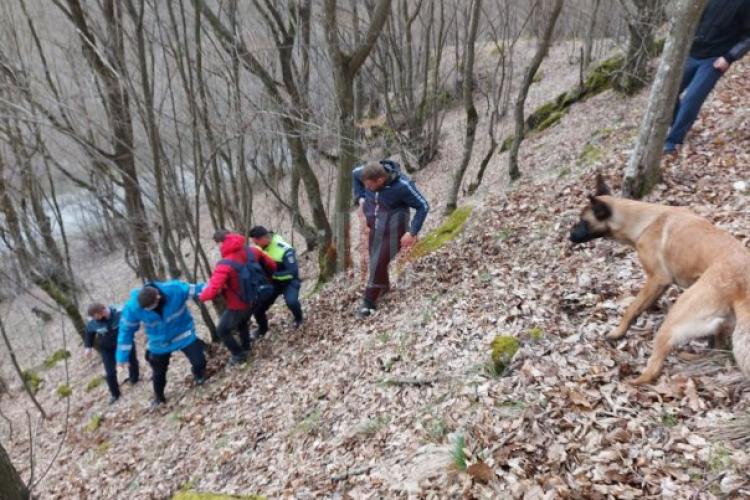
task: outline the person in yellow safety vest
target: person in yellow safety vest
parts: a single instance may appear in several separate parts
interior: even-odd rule
[[[294,318],[294,328],[299,328],[304,320],[301,305],[299,299],[299,294],[301,283],[295,249],[282,239],[280,235],[274,233],[262,226],[255,226],[250,231],[249,235],[255,245],[259,247],[277,263],[277,270],[272,276],[274,291],[270,298],[256,310],[255,317],[258,327],[254,335],[256,337],[262,337],[268,331],[268,325],[265,313],[272,305],[278,296],[283,295],[284,299]]]

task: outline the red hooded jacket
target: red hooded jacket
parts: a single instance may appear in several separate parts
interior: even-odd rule
[[[199,296],[200,300],[204,302],[212,300],[222,294],[229,310],[244,310],[249,306],[240,299],[240,288],[238,274],[231,266],[224,264],[217,264],[207,285]],[[243,264],[247,262],[246,247],[246,238],[236,233],[229,233],[220,246],[221,257]],[[250,250],[266,272],[270,277],[276,270],[276,263],[265,253],[257,247],[251,246]]]

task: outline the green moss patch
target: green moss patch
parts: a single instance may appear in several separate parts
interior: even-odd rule
[[[87,432],[95,432],[101,425],[103,419],[102,415],[96,414],[91,417],[85,428]]]
[[[95,377],[89,381],[85,389],[85,392],[89,393],[98,387],[101,386],[104,381],[104,377],[100,375]]]
[[[172,498],[172,500],[265,500],[266,496],[252,495],[243,495],[239,496],[215,493],[207,492],[200,492],[193,490],[189,490],[185,491],[181,491],[175,494]]]
[[[473,206],[465,206],[458,208],[452,212],[438,228],[429,233],[414,246],[411,253],[414,258],[418,258],[431,253],[443,246],[447,242],[452,240],[460,233],[473,210]]]
[[[502,335],[495,337],[491,344],[491,356],[495,373],[498,375],[502,375],[504,373],[520,346],[518,339],[511,336]]]
[[[43,378],[36,372],[30,369],[22,371],[22,376],[24,384],[26,385],[32,394],[36,394],[43,383]]]
[[[44,361],[43,365],[45,369],[50,369],[54,367],[58,362],[62,361],[71,357],[71,353],[65,349],[61,349],[56,351]]]
[[[56,391],[57,395],[61,398],[66,398],[71,396],[73,392],[71,387],[67,384],[62,384],[57,387]]]

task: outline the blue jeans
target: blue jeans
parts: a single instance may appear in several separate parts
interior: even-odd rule
[[[675,107],[673,121],[666,142],[667,148],[683,143],[685,137],[697,118],[702,105],[722,75],[713,65],[717,58],[696,59],[688,56],[684,69],[683,77],[680,88],[681,99],[679,96]]]
[[[110,393],[114,397],[119,397],[120,393],[117,375],[115,353],[116,355],[116,348],[110,349],[100,348],[100,353],[105,370],[106,380]],[[139,378],[139,364],[137,358],[135,346],[134,346],[130,353],[129,362],[129,380],[131,384],[135,384]]]

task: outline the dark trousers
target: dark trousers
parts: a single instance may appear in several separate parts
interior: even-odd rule
[[[303,314],[299,298],[299,294],[301,286],[301,282],[298,278],[287,281],[275,281],[273,290],[270,296],[259,307],[263,312],[264,317],[266,311],[271,307],[278,297],[283,295],[286,304],[288,308],[292,313],[295,321],[301,322],[303,319]]]
[[[153,386],[156,399],[163,402],[165,399],[164,391],[166,386],[166,376],[171,356],[172,353],[158,354],[154,354],[147,351],[146,357],[153,370]],[[181,350],[185,355],[191,364],[193,376],[197,378],[203,377],[205,372],[206,362],[204,351],[204,343],[199,339],[196,340]]]
[[[390,289],[388,268],[391,261],[397,254],[400,249],[400,239],[406,232],[408,221],[408,215],[401,213],[394,213],[383,221],[375,221],[369,232],[368,246],[370,255],[368,281],[364,296],[365,304],[374,307],[379,298]]]
[[[713,65],[717,58],[696,59],[688,56],[684,69],[680,90],[681,97],[676,104],[672,125],[665,143],[672,145],[682,144],[685,137],[697,118],[702,105],[722,75]]]
[[[253,310],[251,307],[244,310],[233,310],[227,309],[223,312],[217,327],[217,333],[229,351],[234,355],[239,354],[243,351],[248,351],[250,348],[249,323]],[[240,344],[234,339],[233,332],[236,330],[239,334]]]
[[[263,292],[263,294],[259,299],[253,310],[253,315],[258,325],[258,330],[260,334],[265,334],[268,330],[268,326],[267,311],[271,306],[276,297],[275,292],[275,287],[270,289],[267,291]]]
[[[117,376],[116,361],[116,348],[108,349],[100,347],[100,353],[105,371],[106,381],[111,395],[115,397],[120,397],[120,392]],[[134,345],[129,358],[129,379],[130,383],[135,384],[139,379],[139,364],[137,358],[136,349]]]

